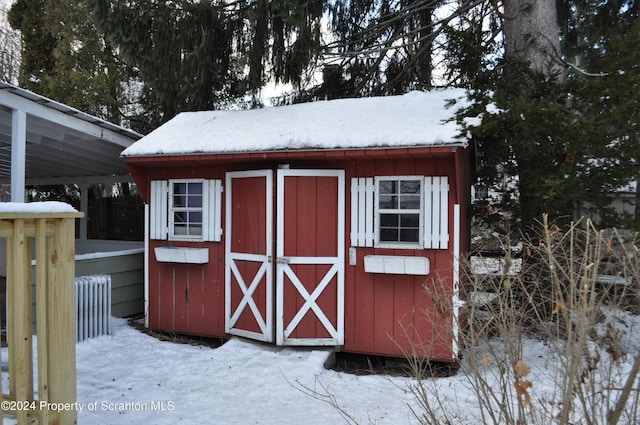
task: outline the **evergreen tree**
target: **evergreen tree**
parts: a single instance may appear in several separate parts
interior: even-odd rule
[[[499,36],[502,31],[500,13],[496,11],[496,5],[491,2],[481,2],[473,7],[461,11],[455,20],[443,27],[443,33],[444,41],[440,50],[443,59],[440,64],[443,79],[447,84],[471,89],[486,84],[486,80],[496,68],[498,64],[498,58],[502,57],[503,48]]]
[[[104,118],[115,123],[130,123],[131,105],[135,105],[136,99],[131,85],[135,78],[135,72],[119,59],[111,45],[95,27],[89,10],[77,0],[50,0],[48,4],[47,19],[51,33],[56,35],[57,43],[54,53],[56,75],[44,78],[48,95],[84,111]]]
[[[149,0],[129,1],[83,0],[94,12],[98,26],[106,33],[128,63],[140,70],[140,77],[143,83],[143,101],[146,121],[151,129],[182,111],[219,108],[242,104],[247,94],[255,94],[269,80],[292,84],[296,89],[305,86],[308,67],[319,50],[321,35],[320,21],[324,8],[324,1],[293,0],[285,2],[277,0],[237,1],[206,0],[198,1],[182,0],[171,2]],[[259,106],[259,100],[254,95],[253,106]]]
[[[474,93],[474,106],[463,114],[483,117],[481,124],[470,129],[477,144],[480,160],[479,177],[481,184],[493,188],[500,196],[494,201],[505,210],[513,212],[519,222],[518,227],[526,233],[541,219],[543,213],[548,213],[553,217],[570,216],[577,192],[568,190],[572,184],[578,183],[571,174],[569,168],[574,160],[567,153],[567,143],[574,140],[573,135],[574,112],[566,107],[567,95],[563,85],[530,68],[529,64],[518,61],[502,61],[497,68]]]
[[[482,161],[481,178],[485,183],[494,184],[500,181],[503,174],[517,177],[517,187],[506,186],[501,200],[506,207],[517,199],[516,217],[522,220],[520,227],[528,230],[545,212],[556,218],[577,219],[585,212],[596,212],[603,220],[602,225],[620,224],[619,218],[609,214],[612,193],[637,177],[638,150],[635,112],[638,106],[637,83],[638,46],[636,37],[630,27],[637,6],[631,2],[582,2],[569,5],[573,22],[567,22],[567,13],[561,9],[560,44],[548,45],[550,38],[544,32],[533,29],[522,31],[524,24],[516,25],[525,47],[514,45],[505,51],[505,58],[484,74],[475,94],[477,103],[468,113],[483,116],[482,124],[472,130],[477,138]],[[543,34],[543,48],[528,54],[527,49],[538,45],[533,36]],[[505,23],[516,15],[505,12]],[[552,46],[545,53],[544,46]],[[515,7],[515,11],[528,9]]]
[[[53,51],[57,42],[46,27],[46,20],[44,14],[46,0],[17,0],[11,7],[8,14],[8,19],[12,28],[20,31],[23,45],[22,58],[22,66],[19,81],[21,86],[35,92],[42,93],[41,87],[43,77],[55,74]]]
[[[428,89],[433,87],[433,67],[434,41],[444,26],[436,20],[435,13],[444,0],[402,0],[398,2],[367,0],[339,0],[328,3],[329,28],[331,41],[325,47],[322,83],[299,95],[299,100],[309,100],[315,98],[331,98],[402,94],[414,89]]]
[[[610,194],[616,192],[633,181],[637,183],[640,176],[640,147],[638,115],[640,108],[640,20],[631,18],[627,25],[617,24],[618,32],[613,32],[608,28],[609,35],[600,48],[600,60],[589,59],[596,64],[589,71],[599,73],[594,77],[576,77],[572,88],[575,93],[577,107],[582,111],[583,123],[583,131],[588,138],[585,143],[598,141],[597,150],[591,154],[591,161],[596,163],[589,176],[593,181],[595,187],[601,188],[600,196],[591,196],[587,206],[604,218],[606,225],[619,225],[623,222],[636,228],[640,228],[640,203],[636,197],[636,210],[633,217],[620,217],[613,215],[610,209]]]
[[[88,9],[76,0],[17,0],[10,9],[9,17],[13,27],[21,30],[23,41],[23,61],[20,85],[35,92],[118,124],[127,121],[129,112],[127,108],[134,99],[134,95],[130,90],[130,85],[135,73],[120,60],[114,50],[96,29]]]
[[[221,102],[240,97],[245,90],[237,76],[236,70],[241,66],[234,51],[234,44],[241,41],[242,23],[241,19],[232,19],[234,8],[227,13],[224,7],[209,1],[196,2],[188,1],[165,2],[148,0],[135,2],[88,0],[83,2],[92,8],[97,26],[107,34],[108,40],[116,46],[122,58],[129,64],[139,70],[142,87],[141,102],[143,106],[139,120],[148,131],[174,116],[180,111],[206,109],[213,109]]]
[[[258,89],[270,80],[276,83],[291,83],[296,91],[301,91],[309,84],[309,80],[313,78],[313,64],[322,58],[320,54],[323,47],[321,20],[327,6],[326,0],[294,0],[290,1],[272,0],[258,0],[254,2],[247,2],[242,9],[242,13],[246,15],[248,37],[245,55],[249,64],[248,90]]]

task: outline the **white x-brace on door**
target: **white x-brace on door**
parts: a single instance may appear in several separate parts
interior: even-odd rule
[[[323,170],[279,169],[277,175],[276,298],[276,340],[278,345],[342,345],[344,341],[344,185],[344,170]]]

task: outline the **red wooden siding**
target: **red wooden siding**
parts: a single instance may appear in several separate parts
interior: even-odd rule
[[[345,169],[345,213],[348,218],[351,210],[349,191],[350,178],[401,175],[449,176],[449,250],[384,249],[357,247],[356,266],[349,265],[349,256],[345,254],[344,344],[342,351],[400,357],[416,348],[416,355],[438,360],[451,361],[451,330],[453,322],[451,307],[453,284],[453,204],[461,203],[462,230],[461,247],[464,253],[468,246],[466,215],[468,201],[469,169],[466,150],[460,149],[454,154],[449,148],[434,156],[432,149],[421,152],[367,153],[344,153],[315,157],[290,156],[285,160],[291,168],[332,169]],[[151,328],[196,335],[224,336],[225,242],[223,236],[223,241],[210,243],[191,243],[150,240],[149,321]],[[334,193],[326,186],[335,187],[335,181],[329,178],[315,177],[286,181],[296,186],[285,199],[285,211],[293,212],[292,219],[285,215],[285,255],[335,256],[336,234],[327,230],[335,227]],[[236,158],[247,162],[230,163],[215,157],[203,156],[197,166],[186,158],[172,159],[162,158],[160,168],[151,160],[147,169],[143,160],[133,159],[130,165],[138,183],[148,185],[150,180],[177,178],[225,178],[226,171],[269,169],[276,171],[285,154],[275,153],[279,161],[272,161],[268,152]],[[430,260],[430,275],[424,276],[371,274],[364,271],[364,255],[428,256]],[[169,245],[209,248],[209,263],[201,265],[157,263],[153,254],[153,247]],[[263,216],[250,217],[263,209],[251,206],[262,205],[263,199],[249,187],[233,209],[233,214],[246,214],[238,223],[254,220],[265,220]],[[232,244],[242,244],[244,248],[257,252],[264,252],[264,235],[250,233],[248,228],[234,227]],[[292,268],[308,290],[326,274],[329,265],[294,265]],[[292,336],[296,338],[319,333],[319,337],[329,337],[310,310]],[[319,298],[318,303],[335,326],[335,285],[332,281]],[[344,244],[346,254],[350,250],[350,219],[345,219]],[[290,297],[292,305],[285,311],[297,311],[305,301],[297,294]],[[249,265],[243,265],[246,274],[256,273]],[[285,278],[285,287],[292,291],[290,279]],[[287,313],[286,321],[291,319],[293,313]],[[243,189],[234,187],[234,195]],[[247,316],[247,326],[253,319]]]
[[[150,243],[149,288],[149,325],[151,329],[172,332],[206,336],[224,336],[224,315],[220,315],[220,311],[224,311],[224,294],[221,290],[224,286],[224,252],[220,253],[215,244],[193,243],[181,243],[181,246],[198,247],[209,247],[209,264],[182,264],[155,262],[154,248],[158,246],[166,246],[170,244],[165,241],[151,241]]]
[[[345,287],[345,344],[342,351],[403,357],[406,352],[433,359],[451,361],[452,331],[453,320],[450,309],[453,292],[453,258],[450,250],[431,250],[389,249],[357,247],[356,266],[346,266]],[[352,163],[346,170],[347,178],[403,175],[448,176],[450,185],[449,200],[449,222],[453,224],[453,205],[458,202],[454,188],[457,183],[456,176],[453,172],[453,157],[445,159],[405,159],[362,161]],[[431,270],[429,276],[389,275],[368,273],[363,270],[364,255],[374,255],[429,256]],[[443,313],[432,314],[438,304]],[[351,207],[351,199],[347,197],[347,212]],[[346,233],[351,232],[350,223],[347,219]],[[450,226],[450,241],[453,237],[453,226]]]

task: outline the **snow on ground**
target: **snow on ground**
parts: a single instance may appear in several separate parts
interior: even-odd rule
[[[130,327],[124,319],[113,319],[113,334],[77,343],[77,392],[79,424],[239,424],[317,425],[349,423],[337,409],[326,403],[326,396],[334,396],[336,404],[360,424],[397,425],[418,423],[411,411],[417,404],[409,389],[417,380],[403,377],[360,376],[328,370],[323,366],[329,352],[323,349],[281,348],[234,338],[218,348],[162,341]],[[457,425],[479,425],[478,401],[464,373],[466,362],[479,362],[491,353],[480,346],[477,357],[466,356],[460,372],[454,376],[424,380],[426,388],[437,395]],[[533,384],[530,393],[534,401],[553,400],[556,379],[562,372],[561,352],[550,348],[549,344],[537,339],[525,339],[523,345],[523,359],[532,369],[527,377]],[[640,350],[640,318],[627,313],[613,315],[608,311],[609,318],[620,330],[620,342],[629,353],[620,365],[622,375],[629,370],[633,355]],[[495,361],[486,369],[487,379],[500,383]],[[7,388],[6,348],[2,348],[3,386]],[[3,423],[15,423],[10,418]]]
[[[326,370],[323,366],[329,351],[294,348],[280,349],[239,339],[232,339],[219,348],[187,345],[158,340],[128,326],[124,321],[115,319],[116,326],[112,336],[104,336],[77,344],[77,385],[79,405],[85,407],[78,415],[78,424],[297,424],[339,424],[344,422],[339,412],[328,404],[302,392],[302,385],[325,395],[323,388],[335,395],[340,404],[362,424],[403,424],[414,423],[406,406],[412,397],[405,391],[410,379],[378,376],[357,376]]]
[[[333,395],[337,404],[360,424],[417,424],[409,408],[418,406],[409,389],[416,381],[410,378],[377,376],[359,376],[327,370],[323,366],[329,352],[320,349],[280,348],[233,338],[219,348],[187,345],[158,340],[130,327],[123,320],[117,320],[113,334],[77,344],[78,381],[78,401],[83,408],[78,417],[80,424],[173,424],[178,423],[201,424],[338,424],[347,422],[336,409],[320,399],[325,395]],[[534,400],[551,400],[555,392],[554,384],[562,370],[561,354],[542,341],[524,339],[523,359],[531,368],[530,379],[534,385],[530,392]],[[460,424],[477,424],[479,415],[477,409],[478,402],[463,372],[455,376],[427,380],[427,387],[437,392]],[[623,313],[609,318],[620,330],[620,342],[632,355],[640,349],[640,341],[637,335],[640,324],[639,317]],[[621,371],[630,369],[631,355],[621,365]],[[303,393],[303,386],[316,392],[315,396]],[[496,370],[488,369],[488,377]],[[463,361],[481,361],[468,358]]]

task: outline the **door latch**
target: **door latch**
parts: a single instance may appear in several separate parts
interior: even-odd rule
[[[290,258],[288,257],[279,257],[276,259],[276,263],[279,264],[289,264],[290,262]]]

